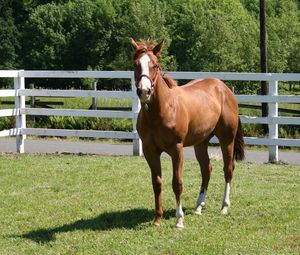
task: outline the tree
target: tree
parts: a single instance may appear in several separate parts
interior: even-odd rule
[[[91,1],[77,0],[72,2],[68,2],[64,4],[49,4],[38,6],[30,15],[24,31],[25,47],[25,68],[28,69],[63,70],[61,69],[74,70],[99,69],[103,69],[106,63],[105,56],[109,49],[109,44],[112,33],[112,26],[115,15],[111,4],[104,0]],[[67,82],[68,86],[81,86],[81,83]]]
[[[92,1],[87,1],[81,0],[79,1],[75,1],[74,4],[68,4],[68,13],[63,26],[68,34],[66,38],[67,47],[64,56],[64,63],[65,68],[74,70],[79,69],[85,69],[88,67],[101,70],[107,66],[106,57],[110,50],[112,50],[110,46],[110,42],[113,32],[113,28],[116,15],[113,7],[109,1],[102,0]]]
[[[269,33],[269,59],[270,57],[269,66],[269,72],[295,72],[297,69],[297,64],[292,60],[299,50],[298,46],[300,41],[300,21],[299,17],[300,13],[299,5],[294,1],[290,0],[280,0],[274,1],[275,0],[268,2],[267,12],[268,10],[269,21],[267,25]]]
[[[238,2],[234,0],[223,1],[203,0],[189,0],[185,2],[178,1],[169,1],[171,5],[173,15],[170,15],[169,22],[172,33],[172,42],[170,47],[170,51],[176,58],[178,64],[179,70],[190,71],[257,71],[258,66],[258,24],[243,6]],[[248,87],[243,84],[239,86],[241,91],[247,91]]]
[[[266,5],[265,0],[260,0],[260,61],[261,73],[268,73],[267,56],[267,41],[266,20]],[[268,95],[269,85],[270,84],[266,81],[261,81],[261,94],[264,95]],[[262,103],[261,106],[261,111],[262,117],[267,117],[268,115],[268,104],[266,103]],[[268,133],[268,125],[264,124],[263,129],[265,134]]]
[[[65,10],[61,5],[51,4],[45,4],[37,7],[30,15],[25,27],[24,36],[24,52],[25,50],[24,62],[25,68],[30,70],[35,69],[39,70],[40,69],[44,70],[63,69],[62,60],[62,56],[66,46],[66,37],[67,33],[63,27],[63,23],[67,14]]]
[[[18,64],[19,60],[18,59],[17,52],[20,47],[19,39],[20,35],[18,30],[14,23],[14,20],[12,14],[11,1],[4,0],[0,0],[0,7],[1,5],[0,12],[0,69],[13,69],[18,68]]]
[[[20,34],[16,26],[15,26],[11,8],[12,2],[7,0],[0,0],[0,69],[8,70],[11,69],[15,69],[19,68],[21,60],[18,56],[18,52],[20,48],[20,41],[19,43]],[[0,78],[1,87],[12,87],[13,82],[9,79]]]
[[[132,65],[131,61],[132,55],[132,50],[128,40],[132,37],[137,40],[142,39],[149,39],[158,42],[164,39],[165,40],[164,51],[160,60],[165,69],[172,70],[176,69],[176,64],[173,57],[168,52],[168,48],[171,40],[168,29],[166,26],[166,5],[164,1],[154,0],[133,0],[135,1],[127,0],[114,1],[114,6],[117,13],[117,17],[115,27],[113,40],[111,45],[116,49],[116,55],[111,57],[111,63],[108,65],[113,69],[132,70]]]
[[[142,38],[158,41],[165,39],[164,51],[161,58],[164,70],[205,71],[228,71],[259,72],[259,0],[162,0],[116,0],[112,1],[98,0],[0,0],[0,68],[5,69],[13,68],[59,70],[63,69],[76,70],[132,70],[131,56],[132,52],[129,42],[130,36],[138,40]],[[269,72],[299,72],[300,20],[299,1],[291,0],[267,0],[267,6],[269,53]],[[244,83],[235,83],[235,88],[242,93],[250,92],[255,94],[259,89],[259,83],[254,87]],[[81,82],[68,80],[68,86],[83,86]],[[126,86],[130,87],[127,80]],[[115,86],[113,82],[109,85]]]
[[[297,61],[294,60],[299,51],[300,29],[300,10],[299,1],[291,0],[268,0],[266,3],[266,8],[268,39],[268,72],[295,72],[299,72],[299,68],[297,68]],[[244,6],[253,17],[258,20],[259,14],[259,0],[241,0]]]

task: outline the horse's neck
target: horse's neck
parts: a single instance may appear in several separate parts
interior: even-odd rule
[[[145,118],[149,118],[149,121],[152,122],[156,117],[163,116],[169,111],[170,106],[169,106],[172,99],[174,99],[174,94],[173,89],[170,89],[169,87],[162,76],[163,75],[159,75],[157,82],[155,86],[153,94],[150,103],[147,103],[142,106],[142,111]]]
[[[166,83],[161,75],[158,78],[153,97],[153,102],[151,103],[160,109],[158,110],[162,110],[167,106],[166,102],[170,99],[172,92],[171,90]]]

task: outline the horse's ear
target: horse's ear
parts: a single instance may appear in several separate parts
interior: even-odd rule
[[[153,51],[154,55],[159,56],[160,53],[164,44],[164,40],[161,41],[161,42],[154,47]]]
[[[137,50],[138,49],[138,45],[137,44],[133,38],[131,38],[130,41],[132,46],[134,50]]]

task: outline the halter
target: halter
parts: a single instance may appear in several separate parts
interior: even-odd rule
[[[155,67],[156,71],[156,73],[153,80],[152,81],[151,77],[145,74],[141,74],[137,80],[137,83],[141,81],[142,77],[145,77],[150,81],[151,85],[151,89],[154,89],[156,86],[158,78],[159,71],[161,70],[160,67],[159,63],[157,63]]]

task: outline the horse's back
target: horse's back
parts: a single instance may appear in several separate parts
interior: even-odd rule
[[[189,91],[207,91],[218,88],[219,89],[228,89],[228,88],[223,81],[220,80],[215,78],[207,78],[205,79],[199,79],[193,80],[182,86],[180,87],[184,90]]]
[[[214,78],[208,78],[206,79],[202,79],[194,80],[182,86],[181,85],[182,90],[191,96],[195,96],[202,95],[206,96],[207,101],[208,100],[216,100],[224,106],[224,105],[229,104],[231,108],[232,107],[237,108],[237,103],[235,95],[232,92],[224,82],[218,79]]]

